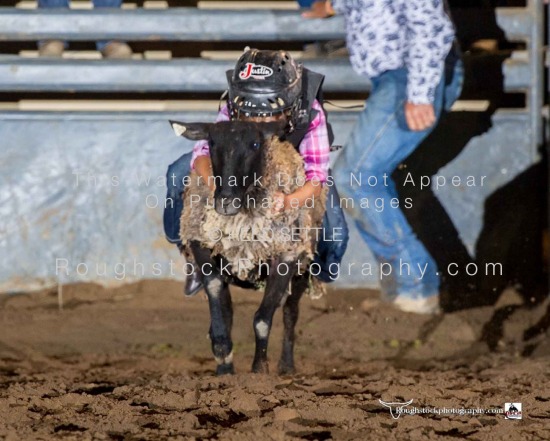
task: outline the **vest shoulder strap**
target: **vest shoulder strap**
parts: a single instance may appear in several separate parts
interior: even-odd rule
[[[295,119],[295,130],[286,138],[297,148],[298,148],[307,131],[312,120],[318,115],[318,111],[311,108],[316,98],[321,105],[322,110],[325,114],[325,118],[327,121],[327,126],[330,145],[334,139],[332,129],[327,118],[327,114],[323,106],[322,87],[324,79],[324,75],[311,71],[307,68],[303,68],[302,85],[302,92],[301,101]]]

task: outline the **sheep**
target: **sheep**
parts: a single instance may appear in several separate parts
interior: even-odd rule
[[[182,213],[180,236],[185,249],[189,249],[195,262],[201,270],[200,275],[208,297],[211,316],[210,335],[218,375],[234,373],[231,333],[233,312],[228,284],[234,284],[243,287],[257,289],[265,285],[264,297],[254,317],[256,344],[252,373],[268,373],[267,348],[274,313],[278,306],[283,306],[284,333],[282,354],[278,366],[280,375],[295,372],[293,352],[294,344],[294,330],[298,316],[298,304],[305,291],[319,285],[307,270],[313,258],[325,210],[327,188],[323,186],[320,197],[302,207],[275,213],[269,208],[275,190],[289,195],[305,182],[303,159],[291,143],[279,139],[285,134],[281,124],[232,121],[213,123],[187,123],[171,121],[175,133],[192,140],[208,139],[213,172],[216,182],[214,191],[192,170],[184,195],[184,209]]]

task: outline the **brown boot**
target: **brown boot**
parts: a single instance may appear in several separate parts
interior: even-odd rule
[[[60,40],[48,40],[39,45],[39,56],[42,57],[57,58],[61,58],[63,54],[64,50],[64,42]]]
[[[133,54],[132,50],[129,45],[123,42],[111,41],[103,48],[102,53],[103,57],[109,59],[131,59]]]

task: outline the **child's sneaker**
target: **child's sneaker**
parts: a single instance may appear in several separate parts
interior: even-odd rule
[[[439,296],[435,295],[428,297],[411,298],[410,296],[399,295],[393,300],[392,304],[397,308],[401,310],[406,312],[410,312],[420,314],[432,314],[434,315],[440,313],[441,311],[439,304]]]

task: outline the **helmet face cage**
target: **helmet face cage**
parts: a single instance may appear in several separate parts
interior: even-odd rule
[[[235,69],[227,72],[227,77],[229,85],[228,100],[231,118],[248,117],[268,117],[285,113],[291,122],[295,113],[300,106],[300,102],[302,79],[302,66],[294,61],[287,52],[251,49],[245,52],[237,62]]]

